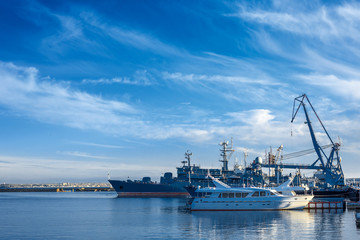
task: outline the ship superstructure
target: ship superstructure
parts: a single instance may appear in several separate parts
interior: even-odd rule
[[[171,172],[166,172],[160,179],[160,183],[153,182],[150,177],[145,177],[141,180],[115,180],[109,179],[109,181],[117,192],[119,197],[185,197],[189,195],[185,187],[189,186],[204,187],[212,186],[212,181],[207,177],[209,174],[224,181],[228,181],[229,177],[235,175],[234,171],[228,169],[228,163],[231,156],[232,155],[227,153],[233,153],[232,142],[230,147],[229,142],[225,141],[219,144],[223,147],[220,150],[222,158],[220,160],[223,164],[222,169],[212,168],[201,168],[199,165],[191,164],[191,158],[192,154],[188,149],[185,153],[185,160],[181,162],[182,166],[177,168],[177,175],[175,178]]]

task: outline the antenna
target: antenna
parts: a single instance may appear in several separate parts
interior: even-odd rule
[[[247,149],[245,147],[244,152],[244,165],[246,168],[246,159],[248,155]]]
[[[191,165],[191,157],[189,157],[193,154],[192,153],[190,150],[186,150],[188,151],[185,153],[185,159],[186,159],[188,163],[188,166],[190,169]]]
[[[223,162],[223,164],[222,171],[224,172],[228,171],[228,159],[230,159],[232,155],[235,150],[232,147],[232,137],[231,139],[231,148],[228,148],[229,143],[228,141],[220,142],[219,145],[222,146],[222,149],[220,149],[221,154],[219,155],[223,158],[222,159],[218,161]],[[231,152],[230,153],[228,156],[227,152]]]
[[[238,159],[235,155],[234,168],[234,170],[238,168],[239,164],[238,166]]]

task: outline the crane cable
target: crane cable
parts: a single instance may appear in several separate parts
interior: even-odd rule
[[[316,151],[315,150],[315,149],[312,148],[312,149],[303,150],[301,151],[287,154],[281,155],[280,160],[287,160],[289,159],[298,157],[310,154]],[[330,147],[334,145],[332,144],[327,144],[329,145],[324,145],[320,147],[324,149],[325,149]]]

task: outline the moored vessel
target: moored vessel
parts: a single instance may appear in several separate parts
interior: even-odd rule
[[[167,172],[160,178],[160,182],[156,182],[152,181],[150,177],[143,177],[142,180],[113,180],[109,178],[109,181],[117,193],[119,197],[187,197],[190,195],[184,187],[189,185],[190,182],[194,182],[198,186],[207,186],[210,180],[205,176],[209,173],[215,176],[221,176],[221,169],[206,169],[196,165],[191,165],[191,157],[192,153],[188,150],[185,154],[185,161],[182,161],[183,166],[177,168],[177,176],[173,178],[173,174],[171,172]]]
[[[221,182],[214,178],[212,178],[215,187],[200,188],[195,191],[195,195],[190,204],[190,209],[193,211],[242,211],[275,210],[299,210],[304,208],[313,199],[313,195],[283,195],[277,192],[276,190],[268,188],[251,187],[237,188],[233,188]]]
[[[113,180],[109,179],[109,181],[117,193],[119,197],[186,197],[189,195],[184,187],[188,183],[184,181],[176,181],[165,183],[163,180],[163,183],[158,183],[152,182],[150,178],[144,177],[142,181],[133,181],[129,180],[125,181],[121,180]],[[167,178],[167,180],[171,180],[172,173],[165,173],[163,178]]]

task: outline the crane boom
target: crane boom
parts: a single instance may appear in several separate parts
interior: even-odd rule
[[[318,157],[318,158],[313,165],[320,160],[321,164],[320,167],[325,177],[324,187],[329,187],[327,186],[335,187],[339,185],[344,185],[344,175],[341,167],[339,153],[338,154],[340,144],[333,142],[325,127],[319,117],[311,103],[308,98],[306,94],[304,94],[294,99],[292,119],[291,120],[292,124],[300,108],[302,107],[304,111],[306,120],[305,124],[309,125],[308,126],[314,149]],[[310,119],[306,106],[306,102],[309,104],[314,113],[331,143],[332,149],[328,158],[323,148],[319,144],[316,138],[314,130],[312,125]],[[300,103],[295,110],[296,101]],[[334,159],[338,162],[334,165]]]

